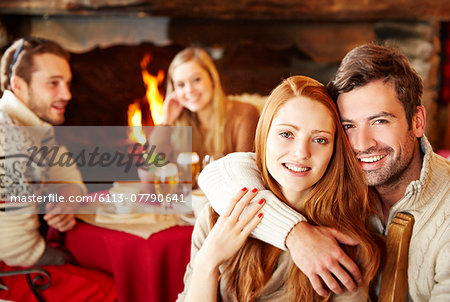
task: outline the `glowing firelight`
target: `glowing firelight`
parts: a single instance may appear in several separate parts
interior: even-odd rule
[[[136,142],[142,145],[146,143],[146,137],[142,129],[142,115],[139,103],[140,102],[136,101],[134,103],[129,105],[127,115],[128,113],[128,125],[131,126],[131,130],[129,136],[129,140],[133,142]]]
[[[163,96],[159,93],[158,87],[164,79],[164,71],[159,70],[156,76],[152,75],[147,71],[147,67],[151,60],[151,56],[148,52],[140,62],[142,78],[146,87],[146,97],[151,113],[154,125],[157,125],[161,123],[163,108]],[[146,136],[142,129],[142,112],[140,106],[139,101],[136,101],[128,106],[128,125],[132,127],[129,136],[130,141],[139,143],[143,145],[146,143]]]
[[[145,85],[147,89],[146,92],[146,97],[150,108],[153,121],[155,125],[159,125],[162,121],[163,105],[164,97],[159,93],[158,87],[164,79],[165,74],[163,70],[159,70],[156,77],[152,75],[147,71],[147,67],[151,60],[151,56],[148,52],[141,61],[141,67],[142,77]]]

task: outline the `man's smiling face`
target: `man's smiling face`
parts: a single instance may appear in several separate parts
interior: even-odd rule
[[[71,98],[70,85],[72,76],[69,64],[65,59],[50,53],[35,55],[33,59],[34,66],[30,83],[20,98],[38,117],[47,122],[54,125],[61,125],[64,121],[64,115],[66,106]]]
[[[344,128],[356,155],[365,173],[369,186],[380,186],[398,181],[402,179],[414,156],[414,149],[417,138],[420,134],[415,133],[414,129],[409,129],[404,110],[397,96],[393,85],[382,80],[377,80],[360,87],[339,95],[337,102]]]

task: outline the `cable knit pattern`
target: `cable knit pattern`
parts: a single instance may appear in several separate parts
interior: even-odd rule
[[[419,179],[412,182],[408,185],[403,198],[398,201],[390,210],[388,225],[398,212],[408,212],[415,216],[415,223],[410,243],[408,275],[409,293],[409,301],[423,302],[428,301],[450,301],[450,162],[432,151],[432,147],[425,136],[420,139],[421,148],[424,154],[423,164]],[[210,164],[199,178],[199,183],[214,208],[219,214],[223,212],[232,196],[244,186],[250,187],[256,187],[261,191],[254,200],[259,200],[263,195],[266,200],[266,204],[263,208],[264,216],[263,220],[252,233],[254,237],[280,248],[286,249],[284,245],[285,239],[291,228],[299,221],[304,219],[301,215],[277,199],[270,191],[264,190],[259,172],[256,165],[254,155],[250,153],[237,153],[229,155],[215,163]],[[374,218],[374,225],[379,229],[380,233],[386,233],[388,228],[383,228],[380,220]]]
[[[391,209],[389,215],[389,223],[398,212],[409,212],[416,218],[410,243],[408,273],[409,301],[450,301],[450,171],[450,162],[437,154],[433,153],[432,148],[427,139],[424,137],[420,139],[421,148],[425,155],[419,180],[412,181],[408,186],[403,197]]]
[[[45,194],[46,187],[41,181],[49,180],[64,181],[78,181],[82,192],[86,192],[79,170],[74,166],[61,168],[57,166],[49,168],[35,164],[27,165],[26,149],[32,146],[40,147],[44,144],[50,146],[55,143],[53,133],[54,127],[38,118],[28,107],[15,97],[11,91],[6,90],[0,100],[0,176],[0,200],[8,200],[9,196],[27,196],[32,194],[39,195]],[[18,203],[0,203],[0,260],[11,266],[31,266],[41,257],[45,248],[45,241],[40,234],[38,216],[33,211],[34,205]],[[4,212],[6,204],[10,210],[13,206],[16,210]],[[38,181],[38,184],[31,186],[27,181]],[[5,155],[17,155],[17,157],[5,159]],[[63,152],[67,149],[61,148],[58,152]],[[39,126],[37,127],[21,127],[23,126]],[[6,131],[10,131],[7,136]],[[11,140],[6,143],[6,139]]]

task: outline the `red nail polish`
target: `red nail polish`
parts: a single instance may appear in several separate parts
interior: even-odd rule
[[[258,218],[261,218],[263,214],[261,213],[259,213],[258,216]]]
[[[252,189],[252,193],[253,193],[257,192],[257,188],[253,188],[255,189]]]
[[[257,203],[262,204],[263,204],[264,200],[265,199],[259,199],[261,200]]]
[[[248,188],[244,187],[243,186],[242,191],[247,191],[247,189]]]

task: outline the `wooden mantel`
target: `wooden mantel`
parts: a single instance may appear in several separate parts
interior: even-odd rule
[[[148,16],[157,16],[228,19],[261,19],[284,20],[356,20],[431,20],[450,21],[450,1],[446,0],[230,0],[226,1],[222,0],[47,0],[0,0],[0,14],[55,15],[78,15],[101,14]]]

